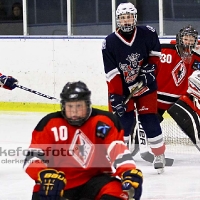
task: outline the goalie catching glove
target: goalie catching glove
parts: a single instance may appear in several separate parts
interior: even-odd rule
[[[128,192],[130,197],[132,197],[136,200],[140,200],[140,198],[142,194],[142,190],[143,176],[142,172],[138,169],[132,169],[134,170],[129,170],[123,173],[122,173],[121,177],[122,187],[123,191],[127,191]]]
[[[66,180],[64,172],[55,170],[56,169],[43,169],[45,170],[41,170],[38,175],[38,179],[41,185],[38,193],[40,197],[40,200],[60,200],[60,196],[61,198],[63,196],[64,188],[66,184],[67,181]]]
[[[6,89],[12,90],[13,89],[17,86],[18,82],[19,81],[11,76],[7,76],[3,75],[0,74],[0,87],[2,87]]]

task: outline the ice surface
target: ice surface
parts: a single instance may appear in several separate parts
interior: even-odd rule
[[[135,158],[136,164],[143,171],[144,175],[143,194],[141,200],[200,200],[200,153],[194,146],[181,146],[179,145],[175,146],[167,145],[166,157],[171,157],[175,159],[174,165],[171,167],[166,167],[164,174],[158,175],[151,164],[144,161],[140,158],[139,153]],[[14,162],[12,163],[3,163],[6,159],[22,161],[23,163],[23,157],[15,157],[6,155],[3,151],[5,149],[15,149],[20,146],[20,147],[27,148],[31,139],[31,133],[38,122],[46,113],[0,112],[0,189],[0,200],[31,200],[32,189],[34,182],[22,169],[23,164]]]

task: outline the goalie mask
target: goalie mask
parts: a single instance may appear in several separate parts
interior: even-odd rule
[[[61,110],[62,114],[69,124],[76,126],[81,126],[89,117],[91,113],[92,108],[91,107],[91,101],[90,97],[91,95],[91,91],[87,88],[86,84],[80,81],[78,82],[68,82],[64,87],[60,95],[61,101]]]
[[[176,36],[176,45],[177,51],[180,56],[185,63],[189,64],[191,62],[192,54],[192,50],[196,48],[198,41],[198,32],[190,25],[186,27],[185,27],[182,29],[180,31]]]
[[[129,32],[133,30],[136,25],[137,19],[137,10],[133,4],[131,3],[122,3],[117,7],[116,14],[116,19],[117,25],[122,32]]]

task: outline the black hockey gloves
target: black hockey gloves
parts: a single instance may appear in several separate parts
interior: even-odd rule
[[[141,67],[141,69],[139,75],[137,79],[138,79],[138,82],[142,81],[143,82],[143,86],[147,86],[151,84],[152,82],[156,80],[155,75],[155,70],[156,66],[151,64],[147,64],[147,65]]]
[[[121,175],[122,187],[123,190],[128,192],[131,198],[133,197],[136,200],[140,200],[140,198],[142,194],[142,190],[143,176],[142,172],[138,169],[132,169],[134,170],[129,170],[125,172]]]
[[[38,178],[41,184],[40,189],[38,193],[40,197],[40,200],[59,200],[61,199],[59,198],[63,196],[64,188],[66,184],[67,180],[66,182],[65,174],[63,172],[55,170],[56,169],[43,169],[45,170],[41,170],[38,175],[40,177]]]
[[[126,110],[126,105],[124,103],[125,97],[120,95],[115,94],[111,94],[109,99],[111,104],[111,106],[113,110],[113,112],[119,116],[120,117],[122,117]]]
[[[17,86],[18,82],[18,80],[10,76],[0,75],[0,87],[2,87],[6,89],[12,90],[13,89]]]

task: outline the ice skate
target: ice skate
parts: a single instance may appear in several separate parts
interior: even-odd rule
[[[164,154],[160,154],[162,155],[155,156],[153,164],[155,169],[157,170],[158,174],[160,174],[164,172],[165,162],[165,155]]]

